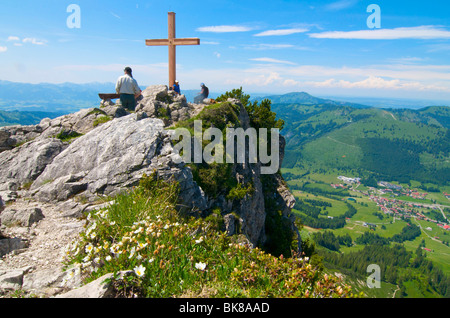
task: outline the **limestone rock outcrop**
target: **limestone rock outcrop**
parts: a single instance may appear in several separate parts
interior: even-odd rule
[[[154,86],[150,86],[142,91],[142,96],[138,101],[136,108],[136,112],[141,112],[145,113],[150,117],[154,117],[161,118],[165,123],[168,126],[176,122],[186,120],[198,114],[204,106],[196,104],[188,103],[184,95],[180,95],[176,96],[173,92],[169,91],[165,85],[156,85]]]
[[[191,168],[183,162],[178,161],[179,155],[175,153],[169,127],[199,114],[205,106],[186,102],[185,96],[175,96],[164,84],[145,88],[134,112],[130,112],[111,102],[53,119],[43,119],[38,125],[2,127],[0,133],[0,257],[4,256],[5,262],[0,261],[0,291],[21,288],[48,296],[67,291],[74,287],[66,284],[65,275],[56,264],[63,251],[63,243],[75,237],[82,229],[81,216],[99,204],[99,197],[111,197],[138,184],[143,175],[155,174],[164,179],[177,181],[180,186],[179,208],[196,216],[207,215],[215,208],[220,208],[229,235],[243,234],[252,246],[262,245],[266,240],[265,224],[267,212],[265,201],[267,188],[261,174],[261,163],[232,163],[231,175],[239,184],[252,184],[252,192],[237,200],[230,200],[223,195],[216,198],[209,198],[194,179]],[[292,221],[292,230],[296,230],[290,214],[295,200],[279,174],[267,177],[273,186],[272,199],[284,218]],[[69,293],[67,297],[75,296],[109,295],[108,287],[100,283],[93,285],[95,290],[80,290],[81,294]],[[248,129],[250,124],[248,113],[238,100],[230,100],[239,108],[238,121],[241,128]],[[280,160],[284,154],[284,138],[280,138]],[[99,294],[95,286],[105,291]]]
[[[174,156],[170,138],[165,130],[163,121],[156,118],[142,118],[137,114],[132,114],[106,123],[100,127],[76,139],[50,163],[30,187],[31,193],[41,201],[47,202],[56,201],[64,201],[75,195],[83,192],[84,197],[95,199],[95,196],[102,195],[114,196],[122,190],[136,186],[144,174],[149,175],[155,172],[164,177],[173,177],[175,181],[180,182],[183,204],[196,209],[202,209],[206,208],[206,202],[199,187],[196,187],[189,169],[181,164],[175,164],[173,160]],[[187,189],[193,189],[188,194]]]
[[[41,138],[32,142],[28,142],[23,145],[22,146],[0,154],[0,191],[16,190],[21,186],[36,179],[52,161],[65,147],[65,146],[61,140],[54,138]]]

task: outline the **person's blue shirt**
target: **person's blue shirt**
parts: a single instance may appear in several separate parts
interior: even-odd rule
[[[176,84],[176,82],[173,86],[174,91],[179,94],[182,94],[180,92],[180,88],[179,84]]]

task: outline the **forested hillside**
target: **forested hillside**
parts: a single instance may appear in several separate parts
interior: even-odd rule
[[[0,127],[4,126],[19,125],[35,125],[39,123],[42,119],[47,117],[52,119],[64,115],[61,113],[46,112],[30,111],[0,111]]]
[[[312,99],[280,103],[284,101],[282,97],[274,99],[272,110],[285,122],[283,133],[286,139],[286,150],[282,173],[297,200],[294,210],[301,231],[303,250],[312,257],[313,261],[323,265],[326,271],[341,273],[352,287],[370,297],[448,297],[450,290],[449,246],[450,192],[450,107],[432,106],[417,110],[353,107],[349,104],[339,104],[317,99],[318,103],[314,104]],[[381,284],[380,288],[369,289],[366,281],[370,264],[379,266]]]
[[[287,151],[284,166],[288,168],[299,167],[331,168],[346,171],[352,170],[366,176],[375,176],[379,179],[406,182],[413,180],[446,184],[450,178],[450,134],[449,130],[450,116],[450,107],[429,107],[419,110],[397,109],[377,109],[373,108],[359,109],[351,107],[326,104],[314,105],[284,104],[273,104],[273,109],[286,123],[284,133],[287,140]]]

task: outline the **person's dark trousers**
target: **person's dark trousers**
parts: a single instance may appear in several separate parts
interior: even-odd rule
[[[194,103],[197,104],[201,104],[205,98],[203,95],[197,95],[199,96],[195,96],[194,99]]]
[[[134,95],[130,94],[120,94],[120,100],[123,108],[125,108],[131,111],[135,111],[136,104],[136,100]]]

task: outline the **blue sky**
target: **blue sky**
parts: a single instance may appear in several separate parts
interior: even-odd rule
[[[450,3],[445,0],[422,1],[384,0],[351,0],[299,1],[285,0],[257,1],[249,0],[189,1],[57,0],[1,0],[0,8],[0,80],[31,83],[63,83],[115,82],[125,66],[131,66],[140,85],[167,84],[167,47],[145,47],[145,39],[167,38],[167,12],[176,11],[177,37],[199,37],[201,42],[200,46],[182,46],[177,48],[177,77],[183,89],[199,89],[200,82],[205,82],[213,92],[221,92],[242,86],[246,93],[286,93],[296,91],[305,91],[318,96],[398,97],[450,101]],[[366,12],[370,4],[376,4],[380,9],[381,28],[369,28],[367,21],[372,12]],[[72,13],[66,10],[71,3],[80,7],[80,28],[68,28],[67,19]]]

